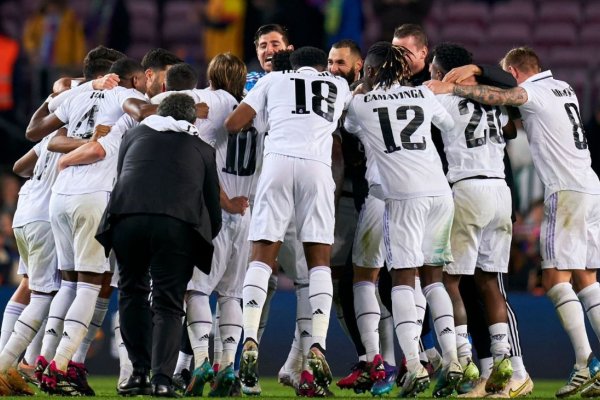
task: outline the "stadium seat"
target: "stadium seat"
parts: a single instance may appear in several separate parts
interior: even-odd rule
[[[570,47],[556,47],[551,50],[545,66],[551,68],[589,68],[595,66],[598,61],[598,57],[594,55],[597,51],[597,49],[593,47],[586,47],[580,46],[574,47],[568,46]]]
[[[585,7],[583,13],[583,18],[586,23],[600,23],[600,1],[590,1]]]
[[[587,112],[587,107],[592,89],[589,84],[590,80],[590,71],[586,68],[547,68],[551,70],[555,79],[567,81],[575,91],[577,95],[581,110],[581,113]]]
[[[538,23],[533,33],[533,40],[536,46],[544,46],[548,47],[574,45],[577,43],[578,37],[576,26],[574,24],[565,22],[557,22],[555,23]]]
[[[497,65],[502,58],[507,52],[508,48],[503,46],[491,46],[488,44],[483,44],[476,48],[472,49],[473,57],[474,62],[478,64]]]
[[[174,44],[195,44],[200,43],[201,37],[201,31],[198,20],[194,13],[196,9],[193,1],[175,1],[171,2],[167,2],[165,6],[163,28],[162,33],[164,41],[170,46]]]
[[[533,1],[510,1],[508,2],[504,2],[496,3],[491,10],[490,24],[493,24],[505,22],[522,22],[530,24],[533,23],[536,17],[536,10]]]
[[[546,1],[540,2],[540,6],[537,23],[542,24],[550,22],[562,22],[579,23],[581,19],[582,13],[580,3],[577,1]]]
[[[529,42],[531,39],[531,29],[529,24],[524,22],[506,22],[502,23],[494,23],[489,26],[486,39],[490,44],[501,45],[505,45],[509,47],[513,47],[518,45],[522,45]]]
[[[484,31],[482,27],[475,23],[470,24],[464,23],[452,23],[445,26],[441,32],[440,37],[440,41],[449,42],[453,42],[461,44],[467,47],[473,47],[478,45],[484,38]]]
[[[132,43],[129,47],[127,53],[128,56],[134,59],[139,60],[141,61],[145,54],[151,49],[157,47],[152,43]]]
[[[445,9],[444,19],[449,22],[462,22],[478,24],[483,27],[486,25],[490,15],[489,7],[486,2],[459,2],[448,4]]]
[[[438,28],[439,26],[440,25],[431,20],[427,19],[424,24],[425,31],[427,35],[428,40],[430,47],[436,44],[441,42],[440,33]]]
[[[582,27],[580,31],[580,42],[583,47],[588,45],[592,46],[596,46],[600,45],[600,22],[592,24],[587,24]]]

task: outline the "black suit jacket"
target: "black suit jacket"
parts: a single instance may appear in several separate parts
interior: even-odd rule
[[[96,237],[108,253],[112,247],[111,232],[117,218],[133,214],[150,214],[165,215],[175,218],[191,225],[197,234],[198,245],[203,251],[199,252],[196,265],[203,270],[210,269],[213,249],[212,240],[219,232],[221,225],[220,190],[216,169],[215,152],[213,148],[199,138],[182,132],[157,132],[144,124],[125,132],[120,148],[118,162],[118,178]]]

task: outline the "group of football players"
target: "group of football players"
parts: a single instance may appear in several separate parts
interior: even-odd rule
[[[242,60],[228,53],[216,56],[207,67],[208,88],[197,90],[198,74],[166,49],[151,49],[140,63],[102,45],[86,55],[82,79],[61,79],[31,119],[25,136],[38,144],[14,164],[14,172],[29,179],[21,189],[14,225],[24,279],[5,309],[0,344],[0,395],[32,395],[27,380],[53,395],[95,395],[86,378],[85,355],[106,315],[111,292],[118,287],[118,268],[94,237],[117,177],[116,163],[122,136],[139,124],[151,124],[159,102],[175,91],[195,99],[199,137],[214,147],[221,191],[222,229],[213,242],[214,254],[209,275],[197,269],[187,288],[184,323],[187,328],[178,362],[172,384],[191,396],[201,395],[210,382],[210,396],[261,395],[258,370],[260,344],[280,270],[294,282],[297,298],[295,337],[278,381],[294,388],[298,396],[322,397],[331,395],[332,374],[326,359],[326,341],[332,305],[357,351],[357,363],[349,375],[336,383],[341,388],[383,396],[400,385],[400,397],[412,397],[427,389],[435,372],[434,397],[521,397],[531,393],[534,385],[523,364],[516,320],[503,288],[512,234],[511,172],[505,146],[521,127],[526,132],[536,169],[546,188],[541,241],[544,285],[574,348],[576,359],[572,374],[556,396],[600,397],[600,363],[593,355],[585,329],[584,310],[596,333],[600,331],[600,290],[594,269],[600,260],[600,181],[593,171],[575,91],[543,70],[535,51],[526,47],[511,49],[497,66],[475,65],[470,52],[459,44],[442,43],[430,50],[422,27],[410,24],[397,27],[390,42],[374,43],[363,58],[360,47],[349,39],[335,43],[328,53],[313,47],[294,48],[283,27],[273,23],[259,28],[253,41],[263,72],[247,72]],[[353,240],[350,267],[330,266],[336,226],[347,222],[336,211],[346,171],[352,183],[359,218]],[[117,391],[121,395],[151,394],[138,367],[130,362],[117,324],[115,331],[121,365]],[[208,296],[217,292],[217,318],[214,322]],[[396,364],[394,334],[403,353],[402,363]],[[211,358],[208,344],[214,324],[214,350]],[[479,366],[475,365],[471,347],[476,347]]]

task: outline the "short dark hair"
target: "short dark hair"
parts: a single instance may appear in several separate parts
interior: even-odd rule
[[[100,59],[100,58],[109,60],[113,62],[123,58],[127,57],[125,54],[117,50],[100,45],[93,49],[88,52],[84,59],[84,64],[88,62],[93,59]]]
[[[141,63],[144,69],[145,70],[149,69],[158,70],[165,70],[168,66],[177,64],[183,62],[183,61],[172,53],[164,49],[160,48],[156,48],[149,51],[143,58]]]
[[[290,44],[289,36],[287,30],[284,26],[277,24],[266,24],[258,28],[254,36],[254,43],[257,48],[259,39],[261,36],[272,32],[276,32],[282,35],[283,40],[286,45]]]
[[[358,57],[362,57],[362,53],[360,47],[356,41],[349,39],[343,39],[334,43],[331,47],[336,49],[345,48],[349,48],[351,53]]]
[[[281,50],[274,53],[271,60],[272,66],[272,71],[280,71],[291,70],[293,69],[292,65],[290,61],[290,57],[294,50]]]
[[[294,51],[290,56],[290,62],[294,70],[305,66],[316,67],[322,67],[325,69],[327,66],[327,54],[322,50],[318,48],[309,46],[304,46]]]
[[[157,115],[165,117],[169,116],[177,120],[183,120],[193,124],[196,119],[196,114],[195,103],[192,97],[182,93],[174,93],[164,98],[157,107]]]
[[[133,59],[129,58],[125,58],[116,61],[113,63],[108,73],[114,73],[118,75],[120,79],[127,79],[131,77],[134,73],[139,72],[144,70],[139,62]]]
[[[457,67],[472,64],[472,54],[464,47],[458,44],[445,42],[437,45],[433,50],[431,54],[435,59],[436,63],[442,70],[444,74]]]
[[[428,46],[428,41],[426,33],[423,27],[417,24],[403,24],[395,29],[394,33],[394,37],[400,39],[412,36],[415,38],[416,44],[421,47]]]
[[[93,59],[84,64],[83,71],[84,78],[86,81],[90,80],[95,79],[100,76],[107,74],[113,65],[113,61],[105,59]]]
[[[196,88],[198,81],[198,75],[191,65],[184,63],[180,63],[171,67],[167,72],[165,82],[166,90],[171,91],[187,90]]]

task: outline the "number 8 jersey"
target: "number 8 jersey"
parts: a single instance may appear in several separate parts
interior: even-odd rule
[[[448,112],[437,100],[432,92],[424,86],[412,87],[395,85],[386,90],[375,89],[368,93],[355,95],[350,105],[344,127],[350,132],[355,132],[362,127],[367,132],[360,136],[365,137],[373,151],[378,169],[385,198],[400,200],[429,196],[451,195],[451,191],[443,171],[440,158],[431,138],[431,127],[432,123],[442,130],[450,130],[454,125],[454,121]]]
[[[276,153],[292,157],[319,161],[331,165],[332,136],[341,115],[351,97],[348,85],[346,81],[327,72],[320,72],[310,67],[303,67],[295,71],[272,72],[261,78],[242,101],[248,105],[258,114],[266,109],[270,128],[264,144],[264,154]]]
[[[554,79],[552,73],[548,70],[530,77],[519,86],[527,91],[528,98],[527,102],[519,107],[535,167],[540,178],[545,186],[545,198],[558,191],[569,190],[592,194],[600,194],[600,181],[591,167],[591,159],[579,111],[579,105],[575,92],[568,83]]]

